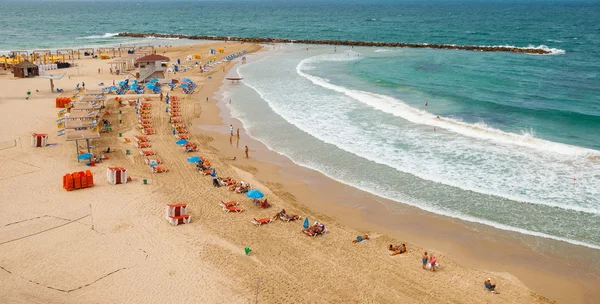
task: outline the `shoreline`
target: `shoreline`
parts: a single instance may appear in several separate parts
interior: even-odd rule
[[[36,216],[57,215],[94,206],[93,223],[98,234],[90,234],[87,222],[4,247],[0,266],[12,272],[0,272],[0,289],[10,291],[0,297],[8,303],[34,299],[47,303],[113,303],[132,298],[149,301],[168,302],[176,298],[204,302],[217,302],[226,297],[230,303],[245,303],[256,294],[258,280],[265,280],[260,287],[261,302],[278,303],[293,298],[302,303],[323,302],[401,302],[406,303],[439,302],[506,303],[548,303],[547,295],[562,302],[581,303],[594,301],[596,293],[586,294],[563,264],[525,249],[525,243],[513,246],[499,233],[500,241],[485,226],[470,230],[461,222],[388,201],[332,180],[315,171],[297,165],[253,140],[241,129],[242,143],[251,145],[251,160],[242,159],[243,150],[230,146],[227,133],[228,112],[219,108],[214,96],[223,85],[225,75],[220,66],[207,73],[179,73],[175,76],[199,79],[197,92],[192,95],[181,95],[186,125],[201,125],[209,129],[191,133],[192,141],[200,143],[199,155],[207,156],[222,176],[230,176],[247,181],[265,193],[275,207],[265,211],[252,205],[245,197],[222,188],[213,188],[208,177],[200,176],[186,160],[187,154],[174,144],[163,103],[152,101],[158,135],[152,136],[152,145],[171,172],[152,175],[134,147],[118,136],[131,137],[140,133],[135,128],[137,117],[131,107],[119,108],[112,99],[107,104],[112,114],[123,108],[123,125],[116,122],[116,115],[108,116],[115,126],[113,132],[102,136],[95,149],[114,148],[109,160],[93,169],[75,161],[72,145],[53,134],[57,109],[53,108],[54,93],[47,93],[47,80],[33,79],[0,81],[0,86],[12,96],[0,102],[2,127],[0,139],[28,137],[28,132],[50,131],[50,142],[58,142],[60,146],[43,148],[22,147],[0,151],[0,161],[7,170],[0,176],[7,198],[0,221],[1,226]],[[283,208],[326,224],[331,231],[322,237],[310,238],[300,232],[301,223],[273,223],[263,227],[252,227],[249,220],[271,215]],[[68,193],[58,186],[61,174],[90,168],[96,175],[96,186]],[[57,86],[69,89],[82,80],[89,84],[111,81],[112,76],[97,75],[96,70],[104,62],[85,58],[81,74],[61,81]],[[187,225],[172,227],[164,219],[164,204],[175,202],[189,202],[193,220]],[[188,45],[165,49],[171,59],[197,52],[204,54],[209,47],[226,46],[229,53],[248,46],[235,43],[206,45]],[[111,186],[102,178],[108,166],[126,166],[134,181],[125,185]],[[436,273],[421,270],[419,260],[422,247],[432,248],[443,267]],[[27,281],[30,277],[41,283],[68,285],[96,282],[70,294],[58,293]],[[217,205],[218,200],[238,200],[247,211],[240,214],[225,214]],[[397,240],[407,241],[409,253],[389,258],[386,245]],[[36,232],[36,228],[23,221],[1,236]],[[499,283],[500,295],[493,295],[483,290],[483,280],[489,276]],[[28,108],[20,97],[28,87],[41,89],[28,102]],[[350,242],[365,231],[373,240],[357,244]],[[538,265],[567,273],[560,277],[544,269],[530,270]],[[110,255],[94,258],[98,244]],[[252,255],[244,256],[242,248],[252,246]],[[98,276],[125,269],[98,281]],[[480,259],[481,252],[493,252],[492,256]],[[225,159],[234,155],[239,157],[234,163]],[[142,185],[141,178],[151,179],[149,185]],[[134,155],[126,155],[125,149],[134,149]],[[226,70],[232,69],[236,64],[226,63]],[[592,292],[596,281],[590,281]]]
[[[345,225],[358,230],[374,231],[387,234],[397,239],[405,239],[410,243],[421,247],[434,248],[462,266],[497,272],[507,272],[515,275],[527,286],[537,293],[562,302],[586,303],[600,295],[588,280],[600,282],[599,278],[593,276],[594,271],[600,271],[600,264],[589,270],[586,256],[600,256],[596,249],[557,240],[528,235],[428,212],[418,208],[386,199],[342,183],[315,170],[295,163],[286,156],[272,150],[257,139],[250,136],[239,119],[232,117],[230,111],[217,95],[226,89],[227,82],[223,81],[218,91],[214,92],[213,97],[219,101],[210,112],[213,117],[218,113],[218,119],[205,119],[198,126],[202,131],[215,139],[210,145],[218,150],[235,151],[229,144],[227,132],[220,132],[216,130],[227,130],[229,122],[240,127],[241,137],[249,138],[250,142],[259,147],[254,153],[261,153],[253,165],[257,170],[254,174],[263,178],[279,180],[284,189],[296,197],[304,197],[303,203],[312,209],[330,216]],[[569,257],[574,257],[574,262],[567,263],[564,255],[554,253],[547,249],[535,248],[526,244],[535,243],[540,239],[554,248],[561,248],[570,251]],[[581,297],[575,293],[566,293],[562,290],[552,290],[547,288],[549,283],[555,286],[571,285],[571,290],[581,288]],[[341,195],[334,195],[329,192],[346,192]],[[441,239],[434,235],[442,235],[447,239]],[[342,216],[335,216],[343,209]],[[413,230],[424,230],[417,233]],[[425,227],[430,225],[436,228]],[[587,274],[582,278],[582,273]]]

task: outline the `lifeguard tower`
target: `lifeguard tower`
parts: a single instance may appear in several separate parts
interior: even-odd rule
[[[167,70],[170,59],[167,57],[155,54],[150,54],[137,59],[136,62],[139,66],[139,71],[138,82],[145,82],[153,78],[164,79],[164,74]]]

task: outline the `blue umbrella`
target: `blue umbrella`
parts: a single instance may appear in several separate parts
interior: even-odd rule
[[[179,139],[181,140],[176,141],[176,144],[179,145],[184,145],[188,143],[188,141],[184,139]]]
[[[303,224],[303,228],[306,229],[309,227],[309,221],[308,217],[306,217]]]
[[[263,193],[258,190],[253,189],[253,190],[248,191],[246,194],[247,197],[253,199],[259,199],[263,197],[264,195]]]
[[[195,162],[199,162],[200,160],[201,159],[197,156],[193,156],[191,157],[190,157],[187,159],[189,163],[190,162],[195,163]]]
[[[91,159],[92,155],[88,153],[84,153],[84,154],[77,155],[79,156],[76,158],[81,159]]]
[[[211,174],[209,174],[213,177],[216,177],[216,170],[214,167]]]

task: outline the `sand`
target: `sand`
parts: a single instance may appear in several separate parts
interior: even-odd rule
[[[170,172],[152,175],[135,147],[116,134],[129,138],[141,134],[135,128],[137,118],[132,107],[123,107],[122,124],[118,123],[118,106],[113,99],[107,100],[108,119],[113,123],[113,131],[94,142],[96,152],[111,146],[110,159],[92,168],[77,162],[73,143],[56,136],[54,99],[58,94],[49,92],[49,81],[41,79],[16,79],[5,75],[0,77],[0,184],[0,303],[166,303],[178,301],[196,303],[279,303],[283,302],[304,303],[550,303],[549,299],[533,292],[512,274],[462,266],[437,251],[433,251],[442,267],[435,273],[421,269],[420,259],[423,248],[407,242],[409,253],[390,258],[386,246],[404,242],[374,229],[351,208],[325,199],[314,199],[314,192],[302,180],[295,180],[276,166],[256,159],[255,153],[261,153],[256,143],[248,140],[243,130],[239,149],[229,145],[229,135],[217,132],[195,131],[189,140],[200,145],[199,153],[187,154],[176,144],[162,103],[153,98],[153,125],[158,134],[151,136],[152,148]],[[221,119],[214,95],[225,74],[220,67],[202,75],[195,71],[172,76],[193,78],[200,85],[195,94],[186,97],[179,90],[173,94],[182,97],[182,117],[187,125],[222,125],[227,133],[227,121]],[[213,188],[210,177],[201,176],[186,159],[189,155],[204,155],[216,167],[219,175],[244,180],[265,193],[274,208],[264,209],[254,206],[250,200],[223,187]],[[108,73],[108,65],[102,60],[82,59],[79,67],[65,70],[71,77],[56,82],[55,86],[72,93],[76,83],[85,81],[88,88],[95,89],[95,83],[123,79]],[[250,223],[251,219],[272,216],[282,208],[326,224],[329,232],[322,237],[310,238],[301,232],[302,222],[275,222],[258,228]],[[226,55],[240,50],[257,51],[259,46],[234,42],[168,48],[163,51],[172,59],[198,53],[205,55],[208,49],[226,46]],[[69,192],[61,188],[62,174],[88,169],[95,173],[95,187]],[[173,228],[163,217],[166,203],[189,203],[193,222]],[[125,166],[133,178],[131,183],[114,186],[107,183],[105,173],[108,166]],[[574,282],[561,278],[566,293],[576,302],[590,300]],[[29,145],[31,132],[48,133],[53,147],[34,148]],[[237,200],[246,211],[239,214],[223,213],[217,202]],[[484,291],[483,282],[488,276],[497,284],[500,295]],[[372,239],[355,245],[351,240],[367,231]],[[356,190],[336,183],[335,192],[350,193]],[[243,159],[243,147],[251,144],[250,160]],[[29,100],[24,99],[27,89],[34,90]],[[244,255],[244,246],[253,249],[249,256]],[[103,68],[105,73],[98,75],[97,68]],[[238,156],[236,161],[226,160],[231,156]]]

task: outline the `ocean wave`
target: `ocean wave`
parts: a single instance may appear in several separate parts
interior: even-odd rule
[[[509,45],[505,45],[493,46],[496,47],[505,47],[523,49],[538,49],[550,52],[551,53],[546,55],[559,55],[566,54],[566,51],[562,49],[555,48],[551,48],[546,45],[541,45],[535,46],[531,44],[526,47],[520,47]],[[534,55],[539,55],[537,54],[531,54]]]
[[[302,60],[297,67],[297,73],[319,86],[344,94],[373,108],[417,124],[426,125],[447,130],[465,136],[473,138],[487,140],[501,144],[507,144],[566,155],[582,157],[600,156],[600,151],[559,143],[549,141],[537,138],[532,131],[525,131],[521,134],[506,132],[491,127],[482,122],[471,124],[455,119],[443,117],[437,118],[436,115],[420,109],[412,107],[401,100],[392,97],[364,91],[350,89],[335,85],[328,82],[319,77],[304,73],[305,67],[309,67],[313,64],[321,60],[331,60],[331,55],[320,55]]]
[[[547,41],[552,42],[554,42],[561,43],[565,41],[561,40],[557,40],[551,39],[547,39]]]
[[[470,222],[490,226],[502,230],[514,232],[526,235],[539,237],[600,250],[600,246],[586,242],[576,240],[512,226],[468,215],[437,206],[433,206],[425,202],[418,201],[413,199],[401,198],[397,196],[372,186],[362,184],[356,181],[349,180],[341,176],[337,176],[317,165],[297,160],[294,156],[276,149],[273,146],[267,139],[256,136],[249,130],[253,125],[251,121],[247,120],[245,116],[240,114],[227,104],[227,106],[231,112],[232,116],[242,121],[247,133],[249,137],[262,142],[268,149],[286,157],[296,164],[319,172],[328,177],[347,185],[364,191],[383,198],[402,203],[433,213]],[[269,106],[273,111],[277,112],[271,105],[272,103],[260,90],[244,81],[244,85],[250,88],[258,94]],[[225,101],[229,98],[226,94],[222,94]],[[236,71],[243,77],[240,68]]]
[[[102,35],[94,35],[78,38],[79,39],[96,39],[109,38],[117,36],[120,33],[105,33]]]

